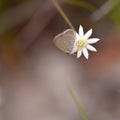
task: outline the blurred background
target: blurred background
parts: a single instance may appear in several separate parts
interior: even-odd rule
[[[89,115],[90,120],[120,120],[120,53],[119,55],[120,47],[120,0],[61,0],[57,1],[64,11],[76,29],[77,31],[80,24],[84,26],[85,32],[92,28],[93,28],[93,33],[92,37],[97,37],[101,39],[98,43],[94,45],[98,51],[97,53],[90,53],[90,57],[87,61],[83,56],[79,59],[76,59],[76,56],[71,56],[60,51],[54,46],[53,42],[54,36],[69,28],[69,27],[62,17],[55,8],[50,0],[0,0],[0,120],[82,120],[73,100],[66,86],[66,81],[69,81],[79,97],[81,103]]]

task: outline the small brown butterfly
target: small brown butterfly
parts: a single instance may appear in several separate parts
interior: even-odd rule
[[[56,44],[56,47],[60,49],[62,51],[66,53],[71,53],[71,52],[73,48],[74,43],[76,38],[76,32],[75,31],[71,29],[68,29],[63,32],[55,36],[54,41],[53,39],[55,46]]]

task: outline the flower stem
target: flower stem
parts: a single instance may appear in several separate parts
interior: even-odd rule
[[[51,0],[53,4],[61,15],[70,27],[74,30],[75,30],[75,29],[70,21],[62,9],[59,5],[56,0]]]
[[[78,109],[83,120],[89,120],[88,116],[86,112],[82,106],[78,98],[78,97],[73,89],[70,84],[70,83],[67,82],[67,87],[69,92],[72,97],[74,102],[75,102],[76,106]]]

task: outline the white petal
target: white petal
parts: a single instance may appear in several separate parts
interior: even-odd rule
[[[92,29],[90,29],[84,36],[85,39],[88,39],[92,34]]]
[[[84,33],[83,28],[80,24],[79,31],[79,36],[82,37],[84,36]]]
[[[100,39],[98,38],[90,38],[92,39],[88,39],[88,43],[91,44],[98,42]]]
[[[72,50],[70,54],[75,54],[73,53],[77,52],[77,47],[75,42]]]
[[[77,53],[77,58],[80,58],[82,54],[82,50],[80,48]]]
[[[85,48],[83,48],[83,55],[84,55],[87,60],[89,56],[88,50]]]
[[[93,46],[89,45],[87,45],[87,48],[88,50],[96,52],[97,51]]]
[[[78,33],[76,31],[76,39],[79,39],[80,37]]]

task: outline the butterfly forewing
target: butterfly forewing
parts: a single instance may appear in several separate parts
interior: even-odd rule
[[[74,43],[76,38],[76,32],[75,31],[71,29],[67,29],[67,30],[61,33],[56,36],[55,35],[54,41],[55,45],[62,51],[66,53],[71,53],[71,52],[73,48]]]

